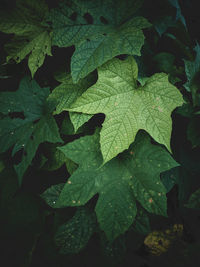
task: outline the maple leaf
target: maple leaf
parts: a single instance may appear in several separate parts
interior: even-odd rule
[[[23,153],[21,161],[18,165],[15,165],[15,169],[18,175],[20,185],[21,184],[23,175],[28,167],[31,163],[34,156],[40,143],[47,141],[53,143],[62,142],[59,133],[57,125],[54,119],[51,115],[51,107],[47,105],[46,100],[49,94],[49,88],[45,88],[41,89],[39,85],[34,81],[26,77],[20,82],[19,89],[15,92],[2,92],[0,95],[0,112],[5,115],[0,121],[0,150],[2,153],[14,145],[12,152],[12,156],[22,149]],[[15,116],[22,116],[25,118],[23,119]],[[15,118],[9,117],[14,114]]]
[[[69,3],[61,3],[59,8],[53,9],[50,13],[49,19],[52,21],[53,31],[53,43],[61,47],[67,47],[75,44],[76,49],[72,57],[71,64],[71,69],[73,81],[76,82],[81,78],[85,77],[89,73],[96,69],[96,68],[115,56],[122,54],[140,55],[140,50],[144,42],[144,37],[142,29],[149,27],[151,25],[144,17],[133,17],[133,15],[141,4],[141,1],[104,1],[85,1],[75,0]]]
[[[135,142],[131,145],[130,149],[101,167],[102,163],[102,157],[99,145],[99,133],[97,132],[92,136],[86,136],[58,148],[64,153],[66,157],[77,163],[80,166],[73,173],[65,185],[57,186],[61,191],[60,195],[57,194],[58,191],[52,187],[46,190],[43,194],[43,198],[54,208],[62,208],[68,206],[81,206],[88,202],[95,194],[100,194],[95,209],[100,226],[110,240],[114,239],[119,235],[125,232],[133,222],[137,213],[136,200],[149,212],[166,216],[167,205],[164,185],[160,181],[160,173],[178,165],[171,157],[169,153],[159,146],[150,144],[150,138],[147,134],[140,132]],[[56,191],[56,195],[52,197],[53,191]]]
[[[147,79],[144,86],[137,86],[137,75],[138,71],[136,62],[131,55],[126,60],[122,61],[115,58],[106,63],[98,69],[98,81],[73,103],[68,111],[82,112],[88,114],[104,113],[106,117],[102,128],[100,141],[102,154],[103,154],[104,163],[108,161],[127,148],[134,140],[139,129],[143,129],[149,133],[158,143],[164,144],[170,152],[170,139],[172,126],[171,113],[176,107],[182,105],[183,101],[182,96],[175,86],[169,83],[167,74],[161,73],[157,73]]]
[[[51,56],[51,36],[49,26],[45,24],[45,18],[48,13],[48,8],[44,0],[40,1],[39,0],[35,1],[27,0],[26,1],[18,0],[16,3],[16,8],[12,10],[7,13],[3,12],[0,15],[0,31],[7,33],[11,33],[15,34],[15,35],[11,42],[5,45],[5,48],[8,54],[7,61],[14,59],[18,63],[22,61],[29,54],[28,64],[32,77],[33,77],[38,68],[43,64],[46,55]]]

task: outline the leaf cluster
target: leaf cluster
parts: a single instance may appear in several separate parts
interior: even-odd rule
[[[10,7],[5,1],[0,12],[0,33],[2,40],[0,75],[1,82],[0,101],[0,216],[1,222],[0,227],[6,260],[12,266],[9,247],[10,242],[14,240],[11,251],[15,249],[20,238],[23,244],[13,261],[20,266],[37,266],[41,256],[44,266],[64,266],[68,264],[81,266],[79,261],[87,261],[86,266],[128,266],[128,260],[134,261],[137,266],[153,266],[155,257],[163,264],[165,260],[162,255],[171,255],[175,241],[179,244],[176,251],[187,265],[189,256],[197,257],[190,247],[195,249],[200,243],[200,236],[197,232],[195,241],[191,245],[188,240],[195,236],[189,214],[198,219],[199,205],[199,198],[200,110],[200,63],[200,41],[191,25],[186,6],[180,1],[166,0],[162,1],[118,0],[69,0],[59,1],[53,4],[48,1],[15,0]],[[165,229],[173,229],[173,238],[165,235]],[[100,261],[95,263],[88,256],[92,252]],[[178,267],[177,262],[172,262],[173,256],[166,263]],[[174,227],[181,224],[181,235]],[[153,253],[159,248],[159,253]]]

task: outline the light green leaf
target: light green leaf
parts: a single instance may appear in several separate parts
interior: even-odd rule
[[[95,229],[96,223],[95,213],[89,211],[86,207],[80,207],[76,212],[72,219],[67,222],[59,227],[55,235],[55,242],[58,247],[59,247],[59,251],[61,254],[76,253],[77,253],[86,246],[89,240]]]
[[[76,133],[78,129],[87,122],[91,119],[92,115],[88,114],[78,113],[74,112],[70,112],[70,119],[73,125],[73,126]]]
[[[85,92],[87,88],[91,86],[95,81],[94,75],[90,75],[84,79],[82,79],[76,84],[74,84],[72,80],[71,75],[63,73],[61,73],[59,78],[59,82],[61,82],[61,84],[55,88],[51,94],[49,95],[48,100],[50,103],[56,107],[56,111],[53,113],[58,114],[67,110],[74,101]],[[74,127],[75,132],[86,122],[93,116],[90,115],[71,112],[70,115],[70,119]]]
[[[100,143],[104,161],[105,163],[127,148],[134,140],[139,129],[144,129],[158,142],[165,145],[170,152],[170,140],[172,124],[171,117],[171,113],[177,106],[181,106],[183,102],[182,96],[175,86],[169,83],[167,75],[163,73],[159,73],[155,74],[148,79],[144,86],[137,87],[136,81],[138,70],[134,58],[130,56],[126,60],[122,61],[118,59],[113,59],[98,69],[98,80],[96,84],[91,87],[71,105],[70,111],[81,112],[88,114],[104,113],[106,116],[101,133]]]
[[[18,63],[22,61],[28,54],[29,56],[28,65],[30,70],[33,77],[38,68],[43,64],[46,55],[51,56],[51,37],[50,30],[45,24],[45,27],[43,23],[48,12],[48,8],[44,1],[32,1],[28,0],[24,1],[18,0],[16,7],[14,10],[7,14],[1,14],[0,25],[0,30],[6,33],[11,33],[15,34],[15,36],[12,41],[12,42],[5,45],[6,50],[8,54],[7,61],[14,59]]]
[[[21,162],[17,165],[15,165],[15,169],[18,175],[20,185],[21,184],[23,175],[28,167],[31,163],[34,156],[40,143],[42,143],[46,141],[54,143],[63,141],[60,137],[57,125],[53,117],[47,112],[48,110],[46,100],[49,93],[49,88],[40,88],[38,84],[34,81],[32,81],[26,77],[21,81],[19,88],[16,92],[2,92],[0,95],[0,110],[3,114],[8,115],[15,112],[21,114],[25,117],[24,119],[16,118],[11,119],[9,116],[3,118],[0,122],[0,150],[2,153],[14,145],[12,152],[13,157],[20,149],[22,152]]]
[[[109,240],[113,240],[119,235],[125,232],[133,222],[137,212],[136,203],[136,199],[143,207],[150,212],[166,216],[167,203],[165,193],[166,191],[160,180],[160,173],[178,165],[163,148],[151,144],[148,136],[140,133],[135,143],[131,146],[131,150],[125,152],[118,157],[109,162],[102,167],[102,158],[99,146],[99,135],[97,131],[93,136],[86,136],[72,142],[64,146],[59,148],[66,156],[79,165],[78,169],[71,175],[60,194],[54,207],[61,208],[71,206],[81,206],[88,202],[95,194],[100,194],[95,209],[98,221],[102,230],[104,230]]]
[[[101,65],[115,56],[122,54],[131,54],[140,55],[140,50],[144,42],[144,37],[142,29],[150,26],[150,24],[144,17],[133,17],[133,15],[139,6],[139,1],[113,1],[95,1],[95,4],[90,1],[82,1],[74,1],[69,6],[65,3],[60,5],[60,7],[52,10],[50,16],[53,26],[53,43],[61,47],[67,47],[73,45],[77,46],[72,58],[71,65],[72,77],[74,82],[78,82],[79,79],[84,77]],[[91,21],[85,17],[85,14],[89,14]]]

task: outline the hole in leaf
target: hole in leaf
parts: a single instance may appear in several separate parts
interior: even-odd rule
[[[86,40],[89,42],[91,40],[87,38]]]
[[[31,140],[34,140],[34,136],[32,134],[30,137]]]
[[[11,112],[10,114],[9,112],[9,117],[13,119],[14,118],[19,118],[24,120],[25,118],[24,113],[22,112]]]
[[[107,34],[105,33],[102,34],[105,36],[107,36]]]
[[[102,16],[100,17],[100,21],[104,24],[108,24],[108,20]]]
[[[70,17],[71,20],[74,21],[75,21],[77,17],[77,13],[75,12],[73,12]]]
[[[84,17],[84,18],[87,22],[89,24],[93,24],[93,18],[89,13],[85,13],[83,17]]]

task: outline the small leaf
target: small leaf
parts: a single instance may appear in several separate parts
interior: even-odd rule
[[[195,191],[190,197],[188,202],[185,206],[189,208],[198,209],[200,209],[200,189],[199,189]]]
[[[55,106],[56,108],[55,114],[58,114],[62,112],[67,110],[74,101],[89,87],[93,84],[95,80],[93,75],[90,75],[84,79],[82,79],[76,84],[73,83],[71,76],[63,73],[59,79],[59,81],[62,83],[58,86],[57,86],[49,96],[48,101],[51,105]],[[74,127],[75,132],[86,122],[92,117],[91,115],[78,113],[71,112],[70,115],[70,119]]]
[[[95,213],[90,212],[87,208],[83,207],[82,207],[77,210],[77,211],[71,220],[59,227],[55,235],[55,240],[56,244],[59,248],[59,252],[62,254],[75,253],[77,253],[86,246],[89,240],[95,229],[96,223]]]
[[[61,184],[53,185],[50,187],[45,191],[41,194],[41,197],[45,200],[47,204],[53,208],[54,208],[61,192],[64,186],[64,183],[59,183]]]

